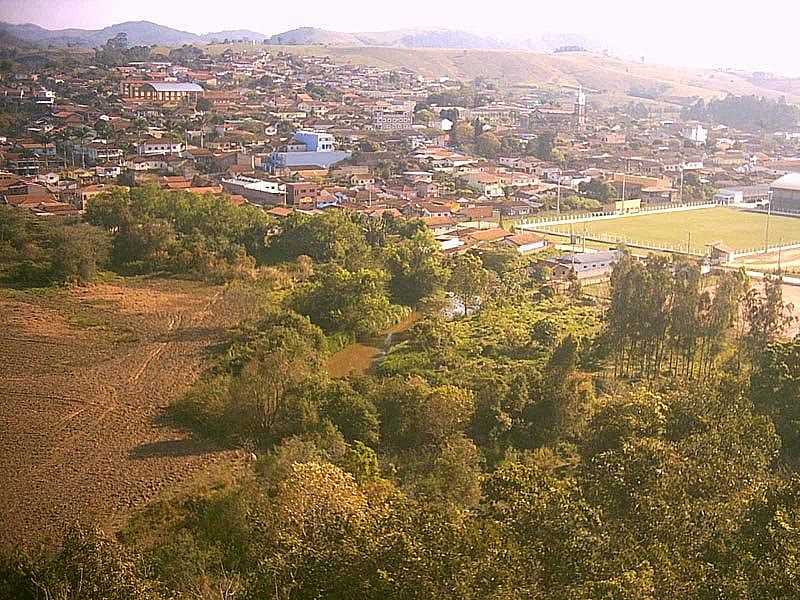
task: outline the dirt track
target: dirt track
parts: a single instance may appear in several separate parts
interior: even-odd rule
[[[207,346],[219,340],[225,325],[218,309],[221,290],[183,282],[160,281],[137,285],[100,285],[41,298],[0,289],[0,515],[0,546],[57,536],[66,522],[92,520],[107,527],[119,524],[129,510],[182,485],[224,461],[236,461],[232,453],[220,452],[191,440],[188,435],[162,423],[163,409],[192,383],[202,369]]]

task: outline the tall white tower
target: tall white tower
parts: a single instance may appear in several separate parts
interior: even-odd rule
[[[576,123],[579,128],[586,126],[586,95],[583,91],[581,86],[579,86],[574,109],[574,113],[576,118]]]

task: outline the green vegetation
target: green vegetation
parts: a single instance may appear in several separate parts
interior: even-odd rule
[[[0,205],[0,272],[4,273],[4,278],[9,284],[30,287],[66,283],[85,283],[93,279],[99,269],[108,264],[110,245],[109,239],[101,229],[81,223],[74,219],[48,218],[36,218],[25,210]]]
[[[785,99],[776,100],[755,96],[739,96],[729,95],[723,99],[712,100],[707,104],[701,99],[684,111],[686,118],[719,123],[742,130],[775,132],[789,130],[796,126],[800,118],[800,110],[795,106],[787,103]]]
[[[548,285],[545,271],[509,250],[493,249],[446,259],[415,224],[328,214],[295,218],[269,231],[262,260],[272,263],[255,283],[261,299],[218,353],[212,367],[171,410],[172,417],[224,447],[239,447],[258,454],[248,474],[204,493],[161,501],[138,514],[115,541],[77,530],[53,553],[25,553],[0,559],[0,592],[13,597],[311,599],[517,599],[792,598],[800,594],[798,577],[800,512],[797,343],[780,340],[788,322],[779,284],[769,281],[762,293],[737,274],[720,278],[714,290],[703,291],[697,263],[653,258],[642,264],[625,255],[614,270],[607,307],[585,296],[577,284],[561,295]],[[413,306],[423,314],[372,373],[334,380],[324,371],[324,360],[339,338],[375,334]]]
[[[182,274],[190,274],[214,280],[223,280],[245,273],[265,258],[267,236],[273,224],[264,212],[254,206],[236,207],[223,196],[200,195],[183,192],[164,191],[154,187],[128,189],[118,189],[93,199],[86,210],[86,218],[88,222],[109,232],[112,238],[112,265],[126,273],[146,273],[164,271]]]

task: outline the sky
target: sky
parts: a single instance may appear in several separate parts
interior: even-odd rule
[[[205,33],[230,29],[248,29],[269,35],[304,26],[351,32],[378,31],[405,28],[448,28],[498,36],[533,36],[544,33],[577,33],[591,37],[615,52],[631,57],[644,57],[646,61],[673,65],[761,70],[800,77],[800,61],[796,48],[800,18],[800,3],[795,0],[765,0],[747,4],[726,0],[669,0],[657,3],[644,0],[491,0],[404,0],[400,2],[367,2],[363,0],[304,0],[300,2],[273,2],[265,0],[0,0],[0,20],[16,23],[31,22],[50,29],[71,28],[97,29],[122,21],[147,20],[186,31]]]

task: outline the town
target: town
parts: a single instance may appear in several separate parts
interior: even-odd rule
[[[125,33],[109,40],[97,56],[104,66],[91,63],[43,70],[18,69],[3,75],[0,97],[7,119],[0,147],[0,199],[8,205],[25,208],[38,215],[78,215],[93,198],[115,186],[152,186],[203,194],[226,194],[232,203],[257,205],[279,220],[294,212],[338,210],[423,219],[448,253],[457,253],[488,244],[509,244],[523,253],[535,252],[560,241],[575,244],[584,226],[576,222],[572,235],[564,236],[566,217],[582,215],[626,215],[698,205],[731,207],[748,213],[743,220],[753,228],[749,237],[717,228],[718,239],[697,237],[687,250],[684,226],[676,239],[668,235],[659,248],[679,248],[723,262],[748,261],[760,248],[771,252],[755,261],[776,268],[778,247],[788,248],[781,265],[789,270],[800,263],[798,222],[779,218],[800,212],[800,133],[795,122],[765,138],[755,132],[692,118],[693,98],[649,108],[644,102],[612,107],[592,104],[593,90],[580,86],[504,87],[492,81],[453,81],[446,77],[428,79],[409,71],[347,65],[323,56],[301,56],[268,47],[234,45],[214,53],[195,47],[179,48],[141,60],[124,60],[142,48],[129,48]],[[646,245],[654,236],[616,235],[613,225],[606,237],[594,236],[594,240]],[[771,239],[753,213],[770,209],[776,218]],[[733,211],[717,211],[729,220],[738,221]],[[548,221],[561,230],[549,232]]]
[[[345,33],[305,27],[270,36],[239,29],[201,35],[137,20],[94,30],[71,27],[147,8],[87,0],[63,0],[49,21],[71,28],[51,30],[24,21],[32,10],[17,2],[14,23],[0,22],[0,597],[52,600],[277,599],[418,600],[622,600],[800,598],[800,425],[800,79],[741,68],[668,67],[600,48],[574,35],[500,39],[441,29]],[[200,32],[200,17],[230,24],[234,17],[265,27],[289,8],[238,0],[216,7],[176,0],[149,12],[180,18]],[[498,12],[540,18],[566,9],[536,6]],[[351,3],[346,23],[370,25],[376,18]],[[657,35],[652,22],[630,29]]]

